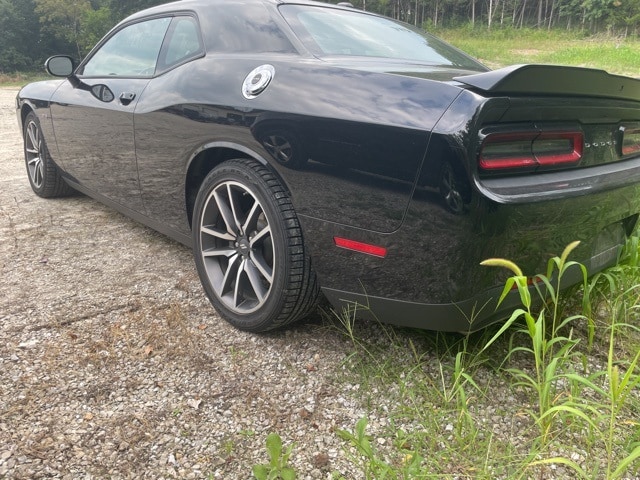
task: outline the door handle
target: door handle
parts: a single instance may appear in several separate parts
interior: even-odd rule
[[[134,99],[136,95],[135,93],[129,92],[123,92],[119,97],[121,104],[125,105],[125,106],[130,104]]]

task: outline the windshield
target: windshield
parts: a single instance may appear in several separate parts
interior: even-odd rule
[[[483,66],[467,55],[430,35],[399,22],[387,18],[368,14],[361,11],[351,11],[319,6],[301,5],[281,5],[280,11],[297,36],[313,54],[321,57],[338,56],[378,57],[437,65],[460,67],[475,70],[486,70]]]

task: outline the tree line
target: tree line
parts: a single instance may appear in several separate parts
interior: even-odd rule
[[[0,73],[7,73],[40,69],[45,59],[52,54],[61,53],[71,54],[79,59],[86,55],[91,48],[112,26],[131,13],[157,4],[166,3],[167,0],[0,0]]]
[[[350,0],[356,8],[383,14],[428,29],[434,27],[457,27],[463,25],[487,28],[560,28],[620,36],[637,36],[640,32],[640,0]],[[135,11],[165,2],[167,0],[0,0],[0,73],[39,69],[46,57],[55,53],[66,53],[82,58],[101,37],[116,23]]]
[[[355,7],[383,14],[428,29],[432,27],[441,27],[450,28],[468,24],[474,27],[482,26],[486,28],[559,28],[584,31],[591,34],[604,33],[615,36],[637,36],[640,32],[640,0],[350,0]]]

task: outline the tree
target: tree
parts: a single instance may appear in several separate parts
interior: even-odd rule
[[[33,69],[34,63],[41,60],[39,53],[41,49],[38,43],[39,37],[39,23],[33,14],[34,4],[32,0],[0,0],[0,72],[9,72]]]
[[[79,44],[83,54],[88,53],[91,49],[108,31],[112,25],[111,16],[112,14],[110,10],[107,6],[103,6],[95,10],[90,9],[86,12],[82,21]]]
[[[35,0],[36,6],[35,11],[39,16],[43,32],[74,45],[77,51],[78,57],[82,57],[82,49],[81,26],[83,21],[92,9],[89,0]]]
[[[112,20],[114,24],[118,22],[127,16],[133,13],[149,7],[168,2],[165,0],[138,0],[134,1],[128,0],[110,0],[109,5],[112,15]]]

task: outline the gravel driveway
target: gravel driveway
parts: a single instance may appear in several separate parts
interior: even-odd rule
[[[363,413],[336,376],[352,346],[338,331],[316,319],[273,334],[255,335],[235,331],[217,316],[201,291],[190,250],[84,196],[52,200],[39,199],[30,190],[23,161],[22,142],[15,115],[15,89],[0,89],[0,378],[0,478],[251,478],[251,466],[268,461],[263,441],[270,432],[280,433],[285,444],[296,443],[291,460],[300,478],[327,478],[336,470],[349,477],[348,464],[334,429],[351,428]]]

